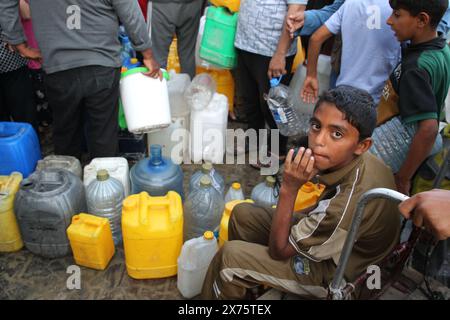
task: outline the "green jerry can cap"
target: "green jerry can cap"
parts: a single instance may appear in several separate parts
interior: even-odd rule
[[[203,187],[207,187],[212,185],[211,180],[208,175],[203,175],[200,180],[200,185]]]
[[[98,171],[97,172],[97,180],[100,181],[104,181],[108,179],[109,178],[109,174],[107,170],[103,169],[102,169]]]

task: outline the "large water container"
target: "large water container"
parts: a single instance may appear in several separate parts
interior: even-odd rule
[[[299,134],[302,130],[301,123],[296,111],[293,107],[289,102],[290,91],[288,87],[280,83],[281,77],[279,78],[274,78],[270,80],[270,85],[271,87],[267,96],[266,97],[267,103],[274,119],[281,134],[285,136],[294,136]]]
[[[45,169],[51,168],[60,169],[65,169],[71,172],[81,179],[82,179],[82,170],[80,162],[77,158],[71,156],[49,155],[44,158],[43,160],[39,160],[37,164],[36,170],[39,171]]]
[[[81,212],[86,212],[86,204],[84,188],[80,179],[69,171],[58,169],[46,169],[41,171],[33,173],[29,178],[23,180],[16,196],[15,202],[16,214],[23,240],[27,249],[35,254],[50,258],[62,257],[70,253],[70,244],[66,232],[67,227],[70,225],[72,216]]]
[[[38,160],[41,159],[41,154],[38,137],[32,126],[27,123],[5,122],[0,122],[0,175],[8,175],[15,171],[22,173],[25,178],[34,171]]]
[[[169,277],[177,274],[177,259],[180,253],[183,242],[183,211],[181,197],[175,192],[169,192],[165,197],[151,197],[145,191],[137,195],[132,195],[125,199],[123,204],[122,225],[124,249],[127,271],[130,277],[137,279],[145,279]]]
[[[102,169],[97,172],[97,178],[89,184],[86,190],[86,199],[88,212],[93,215],[109,219],[111,232],[112,232],[115,245],[118,245],[122,239],[121,225],[122,203],[124,199],[124,187],[120,181],[110,176],[107,170]]]
[[[211,4],[212,4],[217,7],[225,7],[231,11],[234,12],[238,12],[240,7],[240,0],[210,0]]]
[[[225,152],[226,133],[228,118],[228,102],[226,96],[215,93],[212,100],[209,104],[206,109],[197,111],[193,110],[191,114],[191,134],[190,149],[191,161],[198,163],[202,161],[206,161],[214,163],[223,163],[223,159]]]
[[[236,200],[244,200],[245,198],[242,188],[240,183],[234,182],[236,183],[233,183],[227,192],[225,196],[225,203]]]
[[[104,270],[107,266],[115,252],[113,240],[108,219],[82,213],[81,214],[73,216],[71,224],[67,230],[67,234],[69,239],[75,261],[77,265],[83,266],[99,270]]]
[[[169,126],[171,118],[166,78],[162,80],[150,77],[142,74],[149,71],[147,68],[135,68],[122,73],[120,84],[120,95],[126,119],[127,126],[129,131],[136,134],[149,132],[155,130],[164,128]]]
[[[163,157],[161,147],[160,145],[151,145],[151,157],[143,159],[133,166],[130,172],[131,184],[131,194],[137,194],[145,191],[152,196],[165,196],[170,191],[176,191],[184,200],[183,183],[183,173],[181,167],[175,164],[168,158]]]
[[[253,200],[248,199],[246,200],[234,200],[226,203],[225,205],[225,209],[222,216],[220,224],[219,235],[219,246],[221,247],[227,240],[228,242],[228,231],[229,221],[231,217],[232,212],[235,206],[242,203],[254,203]]]
[[[109,175],[114,178],[120,181],[124,187],[125,197],[129,195],[130,191],[129,170],[128,162],[125,158],[115,157],[109,158],[94,158],[89,164],[84,167],[84,186],[87,188],[91,182],[95,180],[97,175],[97,172],[102,169],[107,170]]]
[[[209,266],[218,249],[218,245],[213,233],[210,231],[206,231],[201,237],[195,238],[185,242],[182,248],[181,253],[178,259],[178,263],[177,286],[181,294],[186,298],[192,298],[201,293],[202,286]]]
[[[23,243],[17,223],[14,207],[14,201],[16,193],[19,189],[20,183],[22,180],[22,174],[18,172],[14,172],[9,176],[0,176],[0,252],[12,252],[20,250],[23,247]]]
[[[210,6],[206,14],[206,18],[205,27],[200,48],[200,57],[208,62],[227,69],[233,69],[237,63],[237,52],[234,43],[238,18],[238,13],[232,13],[224,7],[218,7]]]
[[[149,133],[147,138],[148,148],[149,150],[151,145],[156,144],[162,145],[162,155],[167,158],[170,158],[175,164],[180,164],[184,161],[188,163],[189,157],[188,153],[189,149],[189,141],[190,109],[184,96],[184,93],[191,82],[188,74],[177,74],[172,71],[170,73],[170,78],[168,82],[169,98],[172,118],[170,126],[161,130]]]
[[[275,184],[276,182],[274,177],[268,176],[264,182],[260,183],[254,187],[251,194],[251,198],[255,203],[256,205],[261,206],[267,208],[271,208],[277,204],[278,200],[278,192],[275,188]]]
[[[184,225],[184,241],[201,236],[206,230],[215,230],[219,225],[224,206],[223,198],[217,190],[212,186],[211,179],[207,176],[203,175],[200,181],[200,188],[193,190],[189,195],[184,205],[185,220]]]
[[[301,130],[300,134],[305,135],[309,132],[309,121],[313,113],[315,103],[308,103],[304,102],[300,95],[306,76],[306,66],[302,64],[303,65],[299,65],[290,83],[290,94],[288,98],[289,103],[294,107],[297,112],[299,119]],[[320,93],[329,90],[330,86],[330,79],[331,67],[330,56],[324,55],[319,55],[317,69],[317,74]]]
[[[189,193],[196,189],[200,188],[200,181],[202,176],[205,175],[209,176],[211,180],[212,186],[220,193],[222,197],[224,196],[225,184],[223,177],[220,174],[213,166],[211,163],[206,163],[202,165],[201,170],[195,172],[192,176],[190,180],[189,189]]]
[[[230,70],[223,70],[207,69],[200,67],[196,67],[196,74],[206,73],[210,75],[216,82],[217,92],[226,96],[228,100],[229,104],[229,112],[234,112],[234,103],[235,85],[233,77]]]

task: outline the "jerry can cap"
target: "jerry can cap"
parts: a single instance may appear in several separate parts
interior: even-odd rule
[[[109,176],[109,174],[107,170],[103,169],[102,169],[98,171],[97,172],[97,180],[99,181],[103,181],[108,180]]]
[[[203,175],[200,180],[200,185],[203,186],[211,186],[212,183],[210,178],[208,177],[210,176],[204,175]]]
[[[232,184],[232,188],[236,190],[242,189],[241,188],[241,184],[237,182],[235,182]]]
[[[204,231],[203,238],[206,240],[212,240],[216,237],[214,237],[214,233],[211,231],[206,231],[205,233]]]

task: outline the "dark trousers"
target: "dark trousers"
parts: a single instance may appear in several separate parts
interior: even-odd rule
[[[239,88],[241,95],[242,109],[245,111],[249,129],[254,129],[258,132],[259,129],[266,129],[266,124],[272,129],[277,129],[277,126],[266,102],[263,95],[268,93],[270,89],[269,80],[267,74],[271,58],[238,49],[238,63],[236,71],[236,84]],[[287,151],[287,137],[279,135],[279,149],[280,155],[285,155]],[[286,57],[286,69],[288,74],[291,72],[294,56]],[[285,75],[281,83],[288,84],[289,80]],[[270,138],[268,147],[270,151]]]
[[[36,106],[34,98],[32,83],[29,72],[28,67],[25,66],[17,70],[5,73],[0,73],[0,120],[8,121],[11,120],[18,122],[26,122],[31,124],[37,131],[37,121]]]
[[[88,149],[91,158],[100,157],[114,157],[118,151],[118,109],[120,69],[100,66],[85,66],[46,75],[45,82],[49,104],[53,112],[53,139],[55,147],[55,154],[62,155],[70,155],[81,159],[83,135],[86,131]]]

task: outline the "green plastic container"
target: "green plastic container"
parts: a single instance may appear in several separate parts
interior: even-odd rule
[[[237,53],[234,44],[235,37],[238,18],[238,13],[232,13],[227,9],[223,7],[218,7],[210,6],[207,11],[205,27],[200,48],[200,57],[206,61],[217,66],[227,69],[233,69],[237,63]]]

